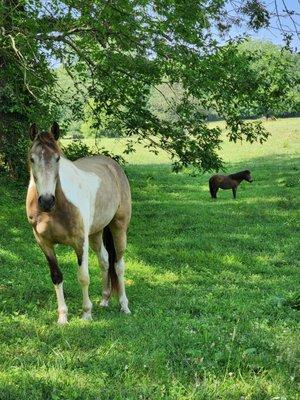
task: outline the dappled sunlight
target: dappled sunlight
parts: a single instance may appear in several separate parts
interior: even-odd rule
[[[56,301],[46,262],[35,241],[23,212],[24,187],[9,211],[1,188],[0,214],[5,221],[5,233],[0,238],[0,258],[2,274],[0,308],[1,328],[0,361],[5,367],[0,373],[1,391],[18,398],[25,392],[34,399],[42,393],[43,398],[59,399],[62,393],[67,398],[114,398],[115,393],[107,382],[118,381],[118,397],[145,398],[143,388],[147,387],[147,396],[154,398],[194,399],[201,395],[203,399],[234,396],[239,399],[248,391],[254,399],[288,395],[290,382],[286,383],[286,377],[295,376],[296,311],[282,302],[294,290],[297,259],[297,239],[295,233],[297,222],[298,186],[285,184],[298,172],[290,167],[295,161],[281,156],[279,169],[269,158],[252,160],[256,167],[256,180],[239,188],[237,201],[232,200],[230,191],[221,192],[218,201],[210,201],[207,184],[209,174],[194,178],[185,174],[172,175],[167,165],[127,167],[133,194],[133,216],[128,237],[128,247],[125,255],[127,291],[132,315],[126,316],[120,313],[117,299],[114,295],[108,309],[102,309],[99,305],[101,297],[100,271],[95,254],[90,255],[90,293],[93,304],[93,320],[90,324],[81,320],[81,290],[76,277],[77,264],[75,252],[65,247],[58,247],[58,257],[64,276],[65,295],[69,311],[69,324],[63,328],[56,325]],[[232,165],[233,170],[241,169],[241,164]],[[278,358],[285,351],[288,357]],[[17,189],[11,187],[7,194]]]
[[[241,263],[236,255],[232,254],[226,254],[226,255],[222,257],[222,263],[229,266],[240,266],[241,264]]]
[[[129,270],[132,275],[144,280],[144,281],[148,279],[149,284],[154,285],[154,284],[159,285],[163,285],[167,283],[178,282],[178,275],[173,272],[168,270],[164,273],[160,273],[156,270],[154,266],[142,263],[136,262],[134,263],[130,261],[126,264]],[[132,282],[137,282],[133,278]]]
[[[26,368],[26,370],[21,366],[10,369],[1,373],[0,378],[6,383],[6,387],[10,389],[17,399],[22,393],[26,392],[32,398],[36,398],[37,394],[41,392],[43,393],[43,398],[48,398],[55,399],[60,390],[64,387],[64,394],[70,398],[80,395],[86,395],[87,391],[87,385],[92,386],[96,381],[99,386],[98,390],[93,392],[89,390],[90,395],[96,395],[96,394],[104,384],[104,381],[106,376],[105,372],[98,371],[93,374],[82,371],[73,371],[69,370],[67,375],[65,372],[65,365],[49,368],[44,365],[42,365],[37,368],[37,367]],[[28,379],[30,383],[30,388],[28,391],[26,382]]]
[[[236,163],[243,162],[248,164],[250,169],[252,169],[250,166],[254,164],[252,160],[253,158],[273,156],[274,161],[280,157],[288,155],[293,156],[299,156],[300,148],[299,137],[300,131],[298,118],[290,118],[280,119],[276,121],[262,121],[263,125],[271,134],[266,143],[262,144],[255,142],[251,144],[245,141],[236,143],[229,142],[225,132],[222,135],[223,143],[220,151],[220,155],[225,162]],[[132,153],[123,155],[126,161],[132,165],[141,165],[145,164],[152,165],[162,165],[171,163],[170,157],[166,151],[159,151],[158,156],[144,148],[143,144],[137,143],[133,145],[136,151]],[[103,138],[99,140],[100,147],[104,147],[110,152],[117,154],[122,154],[126,147],[126,138]],[[224,131],[225,125],[223,121],[209,122],[209,125],[213,128],[219,125]],[[85,139],[85,141],[90,147],[94,147],[94,139]],[[68,140],[62,139],[63,145],[67,144]],[[248,167],[244,165],[245,169]]]
[[[11,251],[6,250],[2,248],[0,248],[0,261],[2,257],[3,259],[12,261],[17,262],[21,260],[21,257],[13,252]]]

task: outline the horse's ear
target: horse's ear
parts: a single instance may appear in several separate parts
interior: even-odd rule
[[[29,132],[29,136],[32,142],[34,140],[38,133],[38,131],[36,123],[34,123],[30,125]]]
[[[57,122],[54,122],[51,128],[51,132],[53,135],[56,141],[57,140],[58,140],[60,134],[60,130],[59,126]]]

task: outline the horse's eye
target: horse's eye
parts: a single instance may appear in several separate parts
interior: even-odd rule
[[[34,163],[34,161],[33,157],[30,157],[31,164],[32,163]]]
[[[60,156],[58,156],[56,160],[58,162],[60,160]]]

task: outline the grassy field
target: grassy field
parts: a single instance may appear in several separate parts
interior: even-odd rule
[[[25,217],[24,201],[26,188],[0,176],[0,264],[1,268],[0,299],[0,399],[103,400],[169,399],[288,400],[299,399],[299,347],[299,222],[300,120],[271,121],[267,125],[273,135],[265,145],[236,145],[225,143],[222,154],[229,171],[250,168],[255,181],[251,184],[244,182],[237,191],[237,201],[232,200],[230,191],[221,192],[216,203],[209,198],[207,185],[208,173],[194,178],[185,173],[171,174],[166,155],[161,154],[157,159],[140,150],[126,168],[131,183],[133,196],[133,217],[128,239],[127,266],[127,291],[132,312],[131,317],[121,315],[115,298],[108,310],[100,309],[100,276],[95,256],[90,256],[91,298],[94,303],[94,322],[86,323],[80,321],[81,291],[76,279],[76,262],[74,254],[65,248],[59,248],[59,259],[65,278],[65,294],[70,313],[68,326],[61,328],[56,325],[56,304],[54,292],[44,258],[36,245]],[[118,145],[114,141],[109,141],[111,147]]]
[[[263,145],[256,143],[251,145],[240,143],[230,143],[226,140],[226,136],[224,132],[225,142],[221,154],[226,162],[236,162],[258,157],[267,156],[272,156],[275,154],[295,155],[300,153],[300,118],[292,118],[290,119],[280,119],[276,121],[270,121],[262,123],[266,129],[272,134],[267,143]],[[164,164],[170,162],[168,154],[162,151],[157,156],[144,148],[142,144],[135,145],[136,152],[123,156],[129,163],[134,165],[138,164]],[[108,150],[115,154],[122,154],[125,148],[126,139],[114,139],[104,138],[98,141],[98,145],[105,147]],[[214,122],[209,124],[213,127],[217,125],[224,129],[225,125],[224,122]],[[93,148],[94,145],[94,139],[89,139],[84,141]],[[70,140],[63,140],[64,145],[70,143]]]

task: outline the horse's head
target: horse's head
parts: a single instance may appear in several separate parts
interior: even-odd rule
[[[248,170],[244,171],[245,173],[245,177],[244,179],[249,182],[251,182],[249,183],[253,182],[253,177],[252,179],[251,172]]]
[[[55,207],[55,195],[59,169],[59,163],[61,151],[57,141],[59,137],[59,126],[55,121],[49,132],[39,132],[35,123],[30,126],[29,134],[32,144],[29,153],[29,160],[32,179],[34,179],[38,195],[38,204],[42,211],[49,212]]]

